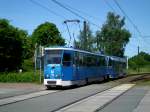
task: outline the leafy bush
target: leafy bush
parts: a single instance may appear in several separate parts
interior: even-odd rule
[[[128,74],[132,74],[145,73],[150,73],[150,65],[146,65],[148,66],[140,67],[139,68],[139,72],[137,69],[129,68],[128,70]]]
[[[29,59],[25,59],[22,65],[23,71],[33,71],[34,67],[33,59],[31,58]]]

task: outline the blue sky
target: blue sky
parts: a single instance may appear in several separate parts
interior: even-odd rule
[[[63,37],[67,40],[69,40],[69,37],[65,24],[62,23],[66,19],[79,19],[81,22],[84,20],[74,15],[62,8],[57,5],[50,0],[33,0],[41,4],[49,9],[49,11],[35,4],[29,0],[0,0],[0,18],[5,18],[9,20],[11,24],[22,29],[27,30],[30,35],[37,26],[46,21],[52,22],[52,23],[56,24]],[[144,51],[150,54],[150,21],[149,23],[150,17],[150,0],[117,0],[120,5],[122,8],[138,28],[144,37],[140,37],[138,32],[134,29],[133,25],[126,19],[126,25],[125,27],[132,33],[132,37],[130,40],[129,44],[127,45],[125,54],[130,57],[137,54],[137,46],[140,46],[140,51]],[[94,35],[95,31],[100,30],[101,26],[105,22],[107,13],[110,11],[115,11],[115,12],[123,17],[124,16],[117,6],[114,2],[113,0],[57,0],[60,2],[68,5],[85,13],[83,14],[79,14],[86,18],[91,22],[97,25],[97,26],[90,24],[90,25]],[[71,35],[75,34],[74,36],[76,39],[79,32],[79,25],[74,23],[69,23],[68,25],[70,29]],[[50,11],[53,11],[57,14],[54,14]],[[82,27],[82,23],[81,23],[80,22],[81,29]],[[93,17],[91,17],[87,16],[89,15]]]

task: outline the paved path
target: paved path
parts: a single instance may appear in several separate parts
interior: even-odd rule
[[[150,112],[150,89],[141,101],[136,109],[135,108],[133,112]]]
[[[26,94],[34,92],[39,92],[37,91],[45,90],[45,89],[44,85],[35,84],[31,83],[0,83],[0,99],[11,97],[19,95]]]
[[[46,90],[44,91],[36,92],[28,94],[16,96],[3,99],[0,99],[0,106],[8,104],[14,103],[25,100],[37,97],[50,94],[51,93],[58,92],[56,91],[52,91],[54,90],[50,91]]]
[[[107,104],[113,100],[118,97],[129,89],[133,87],[135,85],[133,84],[122,84],[124,85],[120,85],[110,89],[103,92],[90,97],[74,104],[70,106],[64,108],[60,110],[57,111],[59,112],[93,112],[99,109],[104,107]]]
[[[125,93],[121,96],[112,102],[102,109],[97,112],[150,112],[150,88],[148,87],[142,86],[144,87],[140,86],[135,86],[135,87],[131,89],[127,92]]]

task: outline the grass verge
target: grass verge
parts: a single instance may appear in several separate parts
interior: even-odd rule
[[[19,82],[25,82],[36,83],[40,83],[40,76],[38,71],[35,76],[33,72],[34,71],[27,71],[29,72],[15,73],[17,72],[5,73],[0,73],[0,82],[7,82],[11,83],[16,82],[14,83]]]
[[[138,72],[137,68],[136,70],[134,69],[129,68],[128,70],[128,74],[132,74],[133,76],[133,74],[146,73],[150,73],[150,66],[146,66],[144,67],[140,67]]]
[[[141,78],[138,79],[133,82],[134,83],[138,85],[145,86],[149,86],[150,84],[150,74],[146,74],[148,75],[145,75]]]

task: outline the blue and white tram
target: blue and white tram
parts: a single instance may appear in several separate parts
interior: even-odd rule
[[[51,86],[64,86],[79,85],[83,85],[89,82],[102,80],[108,78],[117,78],[121,76],[125,76],[126,74],[126,58],[122,58],[113,56],[107,56],[102,54],[87,52],[88,51],[79,50],[72,48],[65,48],[61,47],[59,48],[45,48],[44,59],[44,85],[48,87],[48,88]]]
[[[72,48],[45,48],[44,63],[44,85],[48,87],[53,86],[64,86],[79,85],[83,85],[89,82],[103,79],[104,77],[106,78],[108,74],[107,73],[108,69],[106,61],[106,56],[101,54],[86,52],[88,51],[79,50]]]

